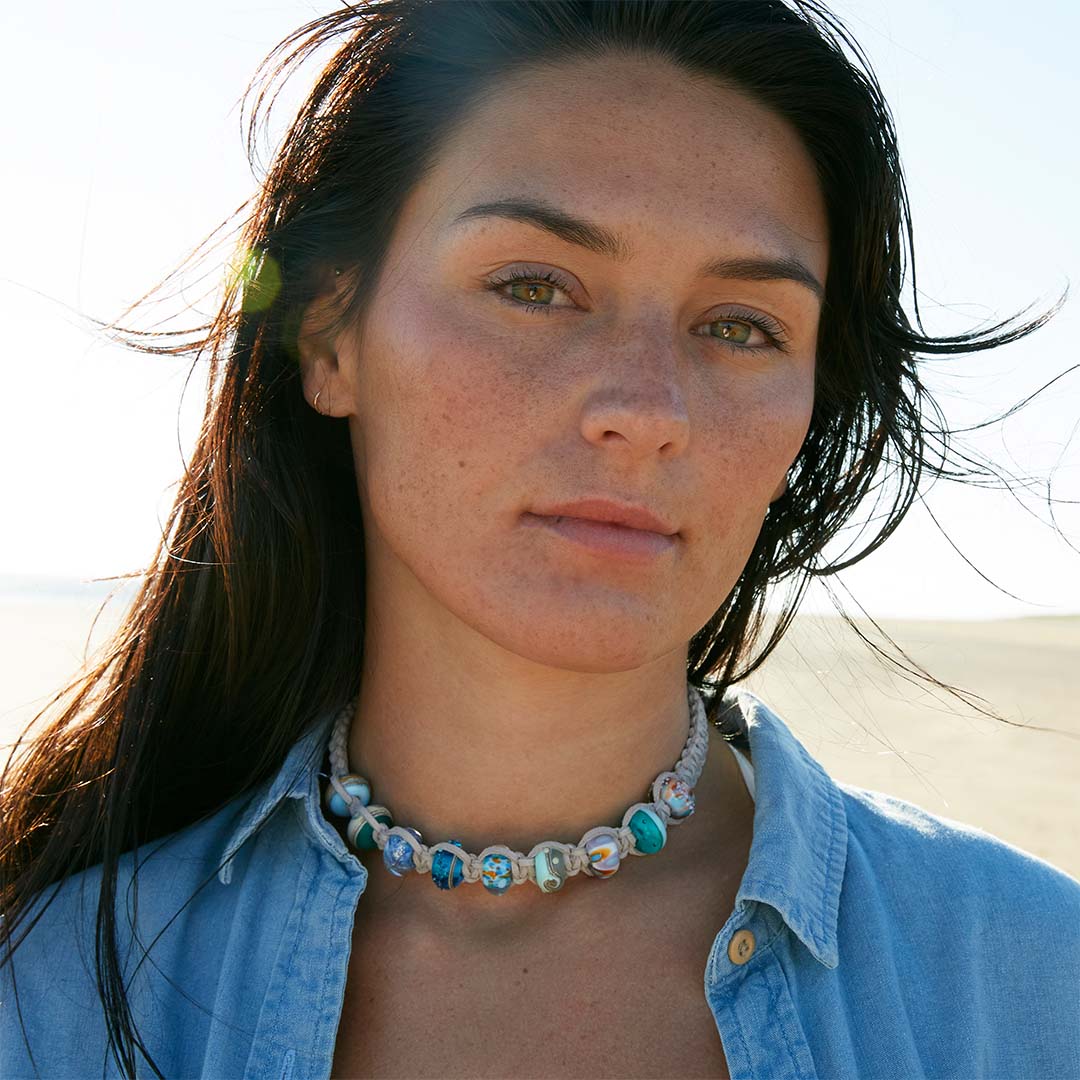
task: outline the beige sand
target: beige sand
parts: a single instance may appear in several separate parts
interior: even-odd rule
[[[802,616],[761,670],[746,683],[780,714],[814,757],[838,780],[905,798],[940,816],[978,826],[1080,878],[1080,708],[1080,617],[1016,619],[992,622],[886,621],[881,624],[912,657],[940,679],[987,698],[993,708],[1015,723],[1058,728],[1061,734],[987,720],[940,690],[935,695],[892,674],[840,619]],[[85,641],[101,598],[89,595],[78,599],[0,598],[0,743],[6,747],[63,680],[78,670]],[[94,645],[122,611],[115,600],[94,633]]]
[[[910,683],[891,672],[840,618],[800,617],[764,666],[746,684],[780,714],[806,747],[835,779],[909,800],[942,817],[978,826],[1080,878],[1080,641],[1080,617],[1039,617],[983,622],[878,620],[880,624],[912,658],[940,680],[987,699],[982,705],[1004,716],[1011,724],[985,718],[944,691]],[[872,627],[860,621],[864,634],[885,646]]]

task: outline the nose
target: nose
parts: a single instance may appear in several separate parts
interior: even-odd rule
[[[659,453],[666,457],[681,454],[688,443],[690,431],[686,392],[683,383],[685,374],[674,342],[669,339],[663,345],[657,344],[654,335],[652,348],[636,348],[620,362],[597,363],[599,375],[583,406],[581,414],[581,430],[584,437],[599,446],[618,446],[626,453],[636,457]]]

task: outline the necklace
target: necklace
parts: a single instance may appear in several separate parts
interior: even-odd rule
[[[621,827],[597,826],[586,831],[577,846],[547,839],[533,846],[527,855],[503,845],[491,845],[477,855],[466,852],[461,842],[453,839],[426,846],[419,831],[407,826],[395,826],[389,809],[371,802],[372,785],[359,774],[347,772],[347,737],[357,698],[344,706],[336,718],[329,744],[331,770],[329,781],[324,786],[324,803],[329,813],[350,819],[346,830],[347,840],[355,850],[381,849],[385,866],[398,877],[412,871],[430,874],[435,885],[444,890],[480,880],[487,891],[501,896],[512,886],[532,881],[544,892],[559,891],[568,878],[580,872],[599,879],[613,876],[626,856],[655,854],[666,845],[668,824],[679,824],[694,813],[695,800],[692,790],[702,773],[709,745],[707,717],[700,692],[688,682],[687,695],[691,718],[689,736],[679,759],[672,770],[660,773],[645,792],[645,801],[632,804],[624,813]]]

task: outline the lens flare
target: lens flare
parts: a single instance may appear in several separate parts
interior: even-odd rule
[[[232,265],[233,281],[242,288],[241,306],[243,313],[248,314],[264,311],[270,307],[280,291],[282,282],[280,269],[276,261],[267,253],[257,250],[242,251]]]

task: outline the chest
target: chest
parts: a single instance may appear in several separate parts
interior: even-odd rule
[[[480,954],[445,953],[439,948],[417,954],[394,939],[394,932],[366,933],[358,920],[331,1073],[332,1077],[563,1077],[729,1077],[721,1040],[704,993],[704,970],[717,924],[707,933],[661,933],[628,943],[611,928],[590,944],[566,941]]]

